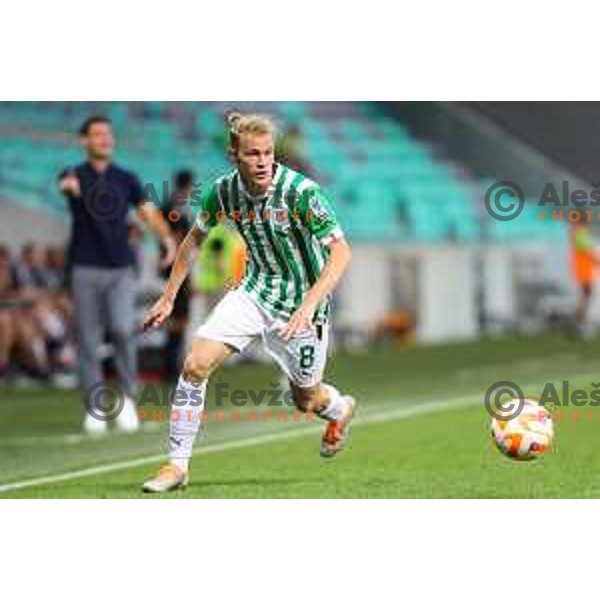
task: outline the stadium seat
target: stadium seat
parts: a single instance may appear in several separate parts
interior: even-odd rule
[[[377,240],[392,239],[431,241],[444,239],[473,240],[481,234],[469,191],[456,177],[451,167],[438,161],[429,147],[414,138],[403,124],[380,113],[376,104],[364,103],[344,106],[337,110],[319,103],[292,102],[274,103],[255,107],[273,112],[286,123],[297,125],[304,138],[304,149],[318,176],[322,179],[347,229],[363,239]],[[171,179],[177,168],[192,168],[204,185],[231,167],[224,150],[226,137],[223,127],[223,114],[232,108],[228,103],[181,103],[175,106],[162,102],[138,103],[117,102],[77,103],[5,103],[0,114],[0,124],[24,126],[24,133],[5,138],[0,151],[0,194],[17,198],[42,210],[64,212],[64,204],[55,188],[56,175],[60,170],[81,160],[79,149],[73,142],[72,134],[83,118],[93,112],[106,112],[114,121],[119,133],[118,160],[135,170],[144,181],[153,183],[158,196],[162,196],[162,182]],[[491,223],[485,233],[495,239],[506,239],[523,234],[523,224],[503,226]],[[530,235],[549,235],[550,228],[528,220]],[[65,132],[65,121],[73,128]]]

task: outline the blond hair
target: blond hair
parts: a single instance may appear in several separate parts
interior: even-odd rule
[[[250,133],[255,134],[268,134],[275,138],[277,134],[277,128],[275,123],[272,118],[266,115],[254,114],[244,114],[237,112],[231,112],[227,117],[227,122],[229,126],[229,139],[230,149],[233,150],[239,145],[239,139],[241,135]]]

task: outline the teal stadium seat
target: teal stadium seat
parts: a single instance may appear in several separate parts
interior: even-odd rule
[[[285,124],[298,125],[304,137],[303,147],[318,176],[326,187],[349,235],[364,241],[416,241],[435,242],[450,239],[468,242],[480,237],[480,227],[469,192],[448,166],[438,161],[428,147],[414,139],[403,124],[380,113],[376,104],[365,103],[352,107],[344,106],[337,117],[332,110],[302,102],[269,104]],[[192,168],[205,187],[215,178],[232,167],[224,152],[223,103],[185,103],[175,106],[161,102],[131,104],[126,102],[70,103],[4,103],[0,112],[0,125],[11,130],[0,145],[0,193],[50,212],[65,211],[64,203],[56,191],[55,180],[58,169],[81,161],[80,151],[73,143],[72,134],[85,116],[104,111],[114,120],[119,138],[117,160],[137,171],[144,182],[152,182],[161,197],[163,180],[170,180],[177,168]],[[525,221],[504,227],[494,222],[487,227],[486,236],[502,240],[526,233],[543,236],[560,229]]]

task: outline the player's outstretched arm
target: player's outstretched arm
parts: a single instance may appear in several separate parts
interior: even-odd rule
[[[192,227],[177,249],[170,275],[163,294],[148,311],[144,319],[143,327],[146,329],[153,327],[161,327],[172,312],[175,298],[183,282],[187,276],[189,271],[191,261],[195,258],[196,252],[206,235],[196,227]]]
[[[296,310],[287,324],[282,330],[282,338],[288,340],[312,321],[315,312],[321,301],[333,291],[350,263],[351,253],[350,247],[344,238],[333,240],[329,245],[330,254],[318,279],[309,290],[301,306]]]

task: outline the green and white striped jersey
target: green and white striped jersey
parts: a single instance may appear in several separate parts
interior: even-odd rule
[[[217,180],[202,200],[202,206],[195,224],[205,233],[219,222],[238,231],[246,243],[248,258],[246,269],[241,285],[269,314],[278,319],[287,320],[303,301],[308,290],[319,277],[328,255],[328,244],[333,240],[344,236],[330,203],[315,182],[304,175],[278,163],[269,192],[263,197],[252,197],[246,190],[237,170]],[[315,323],[325,323],[329,315],[329,298],[321,303],[315,314]]]

